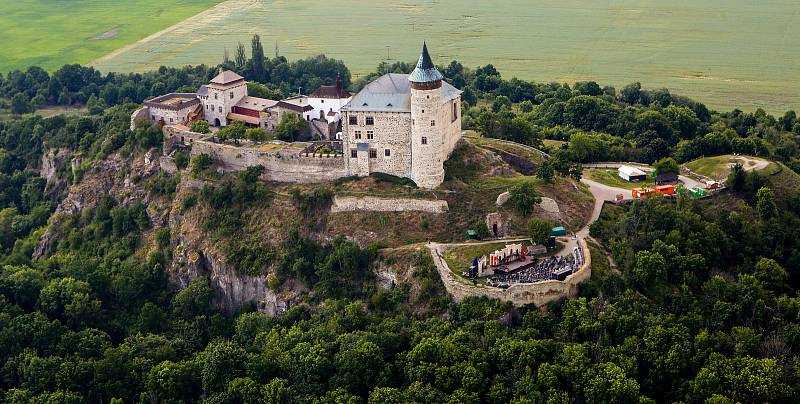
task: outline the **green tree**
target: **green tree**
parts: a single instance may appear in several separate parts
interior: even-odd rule
[[[285,113],[275,129],[274,134],[278,139],[289,142],[293,142],[298,140],[301,134],[305,133],[308,129],[309,123],[297,114],[291,113]]]
[[[756,208],[760,215],[765,219],[769,219],[777,216],[778,212],[777,206],[775,202],[774,193],[770,188],[766,187],[761,187],[756,194],[757,201]]]
[[[553,183],[555,176],[555,170],[553,164],[550,160],[545,160],[540,166],[537,171],[536,174],[537,177],[547,183]]]
[[[235,57],[235,64],[238,69],[243,69],[247,62],[247,58],[245,48],[243,44],[240,41],[237,46]]]
[[[234,342],[225,341],[210,344],[198,358],[202,360],[201,364],[202,368],[201,373],[203,390],[208,394],[223,391],[228,382],[244,375],[246,354],[243,348]]]
[[[658,160],[653,166],[655,170],[656,175],[659,175],[669,173],[673,173],[677,174],[681,171],[678,164],[672,157],[669,157]]]
[[[636,253],[636,262],[630,274],[630,277],[634,284],[643,288],[648,288],[657,282],[666,279],[666,265],[664,257],[660,253],[643,250]]]
[[[197,176],[209,169],[213,162],[212,158],[207,154],[203,153],[194,157],[191,162],[191,171],[192,175]]]
[[[244,123],[240,121],[233,121],[228,125],[217,131],[216,135],[219,139],[223,141],[227,141],[232,140],[237,141],[245,138],[245,134],[247,129]]]
[[[251,42],[251,57],[250,61],[251,65],[251,78],[258,82],[266,82],[268,78],[266,74],[265,67],[266,60],[262,44],[258,35],[254,35]]]
[[[534,206],[541,202],[541,197],[537,191],[533,181],[529,180],[524,180],[511,187],[509,201],[514,210],[519,214],[523,216],[528,216],[533,212]]]
[[[552,224],[542,219],[533,218],[528,221],[528,235],[532,243],[538,245],[547,245],[552,229]]]
[[[192,123],[190,129],[192,132],[204,134],[210,133],[210,129],[209,124],[206,120],[197,120],[193,122]]]
[[[11,100],[11,112],[18,115],[27,113],[32,112],[32,107],[28,98],[25,94],[21,92],[14,95]]]

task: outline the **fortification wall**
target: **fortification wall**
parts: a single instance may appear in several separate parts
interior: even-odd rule
[[[432,213],[446,213],[450,208],[445,200],[429,200],[406,198],[389,198],[367,197],[347,197],[335,196],[330,213],[363,211],[384,212],[393,212],[414,211]]]
[[[442,256],[441,245],[429,245],[432,256],[448,293],[458,302],[469,296],[483,296],[504,301],[509,301],[517,307],[532,304],[539,306],[564,298],[576,296],[579,284],[591,277],[591,257],[586,240],[582,239],[578,242],[584,253],[585,261],[578,271],[569,276],[563,281],[552,280],[531,284],[516,284],[506,289],[490,287],[473,286],[462,282],[450,271]]]
[[[149,122],[149,111],[150,113],[149,107],[143,106],[133,112],[131,116],[130,129],[135,131],[137,121],[147,119]]]
[[[192,156],[207,154],[212,157],[217,167],[225,172],[242,171],[250,167],[261,165],[266,169],[261,178],[268,180],[282,182],[311,183],[328,182],[346,176],[344,161],[341,156],[315,157],[300,156],[295,154],[283,155],[278,152],[269,152],[254,148],[240,147],[203,140],[195,140],[192,144]]]

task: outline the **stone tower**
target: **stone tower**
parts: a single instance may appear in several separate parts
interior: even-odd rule
[[[434,65],[428,51],[425,42],[416,69],[407,77],[411,84],[411,151],[412,155],[411,176],[418,186],[425,188],[434,188],[443,182],[444,178],[445,140],[443,132],[440,128],[446,123],[442,119],[442,86],[443,76]]]

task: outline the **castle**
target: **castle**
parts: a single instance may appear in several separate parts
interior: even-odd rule
[[[461,91],[443,81],[443,76],[434,65],[425,43],[415,70],[410,75],[396,74],[386,74],[367,85],[342,108],[342,137],[346,168],[349,175],[367,176],[374,171],[410,178],[419,186],[425,188],[434,188],[444,181],[444,162],[449,157],[461,135]]]
[[[319,131],[320,138],[330,140],[341,153],[334,172],[345,176],[365,176],[379,172],[412,179],[421,188],[435,188],[444,181],[444,165],[461,137],[461,91],[446,82],[433,63],[425,43],[423,49],[415,69],[410,75],[392,73],[384,75],[368,84],[354,96],[345,90],[340,79],[332,86],[323,86],[309,96],[302,95],[278,101],[248,96],[246,79],[231,71],[222,71],[207,85],[202,86],[197,93],[173,93],[147,100],[142,107],[133,114],[132,121],[145,118],[154,123],[187,132],[192,121],[204,118],[213,127],[225,126],[234,120],[272,132],[284,114],[293,113],[329,129]],[[273,157],[257,152],[266,159],[271,159],[268,170],[281,170]],[[213,149],[211,143],[203,140],[203,150]],[[241,164],[227,164],[237,167]]]

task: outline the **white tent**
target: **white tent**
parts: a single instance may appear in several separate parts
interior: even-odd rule
[[[618,172],[619,177],[627,181],[641,181],[646,180],[647,174],[643,171],[637,168],[623,165],[619,167]]]

